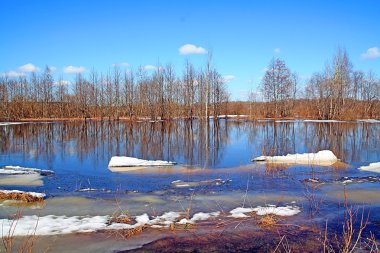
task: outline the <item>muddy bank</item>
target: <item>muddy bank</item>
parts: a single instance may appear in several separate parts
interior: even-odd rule
[[[319,252],[323,251],[323,246],[320,240],[320,233],[306,229],[297,229],[289,228],[287,229],[259,229],[257,230],[235,229],[227,231],[223,230],[203,231],[202,233],[184,232],[163,238],[144,245],[140,248],[131,250],[119,251],[122,252],[272,252],[276,250],[280,253],[290,249],[293,252]]]

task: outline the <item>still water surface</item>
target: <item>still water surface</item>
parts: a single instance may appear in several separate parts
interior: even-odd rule
[[[171,122],[110,122],[106,121],[33,123],[16,125],[0,126],[0,166],[13,165],[51,170],[56,171],[54,175],[37,179],[33,183],[17,182],[17,177],[0,177],[0,188],[42,192],[47,194],[48,198],[40,213],[60,215],[110,215],[115,209],[115,199],[119,199],[131,214],[177,211],[187,205],[191,196],[193,211],[213,211],[223,209],[227,211],[242,205],[253,206],[269,204],[282,205],[297,203],[303,211],[297,218],[303,220],[307,217],[314,222],[322,222],[328,217],[333,221],[341,211],[340,207],[345,193],[352,204],[366,204],[373,210],[371,220],[379,220],[380,200],[380,182],[370,182],[346,184],[337,183],[341,177],[357,177],[380,176],[376,173],[359,171],[357,167],[380,161],[380,124],[350,122],[330,123],[322,123],[298,121],[281,122],[267,121],[244,121],[222,120],[217,124],[198,121],[188,122],[180,120]],[[270,166],[251,162],[252,158],[262,155],[284,155],[292,153],[315,152],[325,149],[332,150],[341,161],[331,166],[285,165]],[[149,168],[121,173],[112,172],[107,168],[111,156],[128,156],[151,160],[175,161],[179,164],[171,168]],[[176,180],[181,180],[194,183],[193,187],[177,188],[171,183]],[[302,181],[309,178],[318,178],[328,183],[310,186]],[[309,200],[312,192],[314,198],[322,200],[317,212],[313,212],[313,207]],[[224,184],[197,183],[215,179],[222,179]],[[10,212],[7,208],[1,207],[0,216],[5,217]],[[77,192],[84,188],[99,189],[93,192]],[[374,229],[379,237],[378,223],[374,222]],[[27,208],[24,213],[35,213],[34,209]]]

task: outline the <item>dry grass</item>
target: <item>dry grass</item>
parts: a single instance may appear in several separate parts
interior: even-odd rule
[[[44,201],[44,198],[42,197],[37,197],[30,194],[26,192],[12,192],[8,193],[0,192],[0,199],[9,200],[20,200],[26,202],[39,202]]]
[[[265,215],[262,217],[257,221],[257,225],[261,227],[272,227],[278,224],[278,220],[275,215],[271,214],[267,214],[269,215]]]
[[[125,215],[119,215],[121,216],[113,217],[111,218],[108,223],[110,224],[115,223],[121,223],[128,224],[132,224],[132,221],[129,216]]]
[[[128,238],[134,236],[134,235],[142,233],[147,227],[148,226],[143,225],[133,228],[123,231],[121,232],[124,234],[124,238]]]
[[[19,221],[22,216],[22,209],[18,209],[18,211],[13,215],[11,225],[9,231],[8,231],[3,234],[2,241],[2,247],[0,247],[0,252],[9,253],[14,252],[25,253],[29,253],[33,252],[34,247],[36,243],[38,237],[35,234],[38,224],[38,219],[37,221],[34,230],[30,232],[32,233],[30,235],[26,236],[21,240],[16,243],[15,240],[14,233],[16,229],[17,225]]]

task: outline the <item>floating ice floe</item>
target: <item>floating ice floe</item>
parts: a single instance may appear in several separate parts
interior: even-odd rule
[[[324,180],[317,178],[308,178],[300,181],[303,183],[308,184],[322,185],[323,184],[333,183],[346,185],[347,184],[352,184],[371,183],[379,183],[380,181],[380,177],[378,176],[369,176],[365,177],[341,177],[337,179],[329,180]]]
[[[140,167],[161,166],[171,166],[176,164],[175,162],[156,160],[145,160],[131,157],[119,156],[115,156],[111,158],[111,159],[108,166],[111,167]]]
[[[250,217],[245,213],[250,213],[255,212],[256,214],[261,216],[271,214],[281,216],[292,216],[298,214],[300,211],[299,207],[295,206],[283,206],[277,207],[274,205],[269,205],[263,207],[259,206],[254,208],[249,208],[239,207],[234,209],[229,212],[232,214],[228,217],[239,218],[243,218]]]
[[[105,192],[109,193],[113,191],[112,190],[104,188],[81,188],[74,191],[79,192]]]
[[[323,150],[316,153],[291,154],[289,154],[285,156],[261,156],[257,157],[252,160],[254,162],[262,162],[275,163],[296,164],[312,164],[323,165],[328,166],[333,164],[339,160],[337,158],[332,151],[328,150]]]
[[[29,168],[17,166],[5,166],[0,168],[0,174],[14,175],[25,174],[39,174],[42,176],[46,176],[54,174],[54,171],[48,170],[44,170],[33,168]]]
[[[23,200],[21,201],[31,202],[44,200],[43,199],[47,196],[43,193],[31,192],[27,192],[16,190],[0,190],[0,199]]]
[[[371,163],[367,166],[362,166],[358,169],[360,170],[374,172],[376,173],[380,173],[380,162],[375,162],[377,163]]]
[[[208,185],[213,186],[218,186],[223,185],[227,183],[231,182],[231,180],[223,180],[219,178],[217,179],[208,180],[196,181],[188,181],[176,180],[172,182],[171,183],[173,187],[180,188],[184,188],[202,186]]]

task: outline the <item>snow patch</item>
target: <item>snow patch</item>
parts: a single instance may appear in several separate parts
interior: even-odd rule
[[[264,215],[272,214],[280,216],[292,216],[298,214],[300,211],[299,207],[295,206],[283,206],[277,207],[274,205],[270,205],[263,207],[259,206],[254,208],[247,208],[239,207],[234,209],[230,211],[231,215],[228,217],[239,218],[244,218],[249,217],[246,213],[256,212],[256,214],[261,216]]]
[[[26,123],[24,122],[0,122],[0,126],[17,125],[24,124]]]
[[[282,207],[270,206],[263,207],[259,206],[253,209],[253,211],[258,215],[265,215],[272,214],[280,216],[292,216],[297,214],[301,211],[300,210],[297,206],[286,206]]]
[[[370,119],[360,119],[362,120],[357,120],[358,122],[373,123],[380,123],[380,120]]]
[[[110,216],[95,216],[91,217],[87,216],[75,216],[71,217],[50,215],[41,217],[35,215],[22,217],[16,221],[17,220],[1,219],[0,221],[0,225],[2,225],[1,236],[6,235],[10,229],[14,230],[13,236],[22,236],[35,235],[40,236],[53,235],[77,233],[82,233],[95,232],[101,230],[130,229],[145,225],[149,222],[149,217],[146,213],[135,218],[137,222],[134,224],[114,223],[109,224]]]
[[[182,213],[170,211],[172,212],[167,212],[160,216],[157,216],[153,219],[147,222],[147,224],[152,225],[161,225],[168,226],[175,222],[181,215],[181,214]]]
[[[14,175],[27,174],[39,174],[43,176],[51,175],[54,174],[54,171],[48,170],[44,170],[33,168],[29,168],[18,166],[5,166],[1,168],[0,169],[0,174]]]
[[[341,123],[346,122],[348,121],[333,120],[304,120],[304,122],[308,122],[323,123]]]
[[[220,214],[220,212],[218,210],[217,212],[205,213],[203,212],[195,213],[191,219],[188,219],[184,218],[180,220],[177,224],[193,224],[197,221],[204,221],[209,219],[212,218],[218,217]]]
[[[111,167],[138,167],[143,166],[141,167],[148,166],[171,166],[176,164],[175,162],[156,160],[157,161],[149,160],[145,160],[131,157],[119,156],[115,156],[111,158],[111,159],[108,166]]]
[[[253,159],[252,161],[257,162],[281,163],[296,164],[310,164],[327,165],[325,166],[331,165],[338,161],[337,157],[336,157],[332,151],[328,150],[323,150],[316,153],[291,154],[285,155],[287,156],[260,156]]]
[[[371,163],[367,166],[362,166],[358,169],[360,170],[374,172],[376,173],[380,173],[380,162],[375,162],[377,163]]]
[[[231,215],[228,217],[239,218],[243,218],[250,217],[245,214],[246,213],[250,213],[254,211],[254,209],[253,208],[248,208],[240,207],[236,208],[230,211]]]

